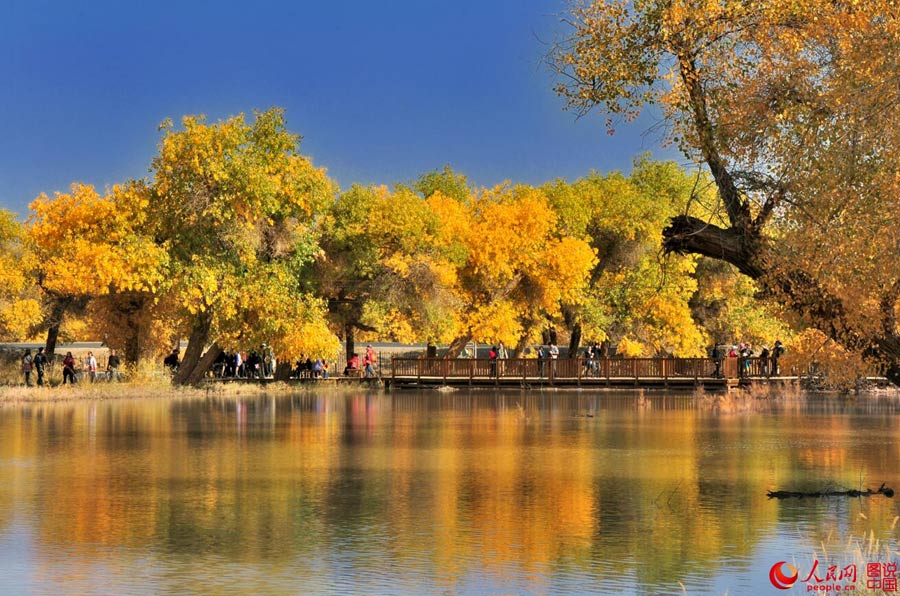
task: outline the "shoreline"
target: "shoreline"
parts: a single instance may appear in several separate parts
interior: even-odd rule
[[[382,381],[351,378],[335,378],[326,380],[297,383],[269,380],[262,382],[242,382],[238,383],[206,382],[199,386],[173,386],[167,380],[153,379],[149,381],[81,383],[77,385],[58,385],[41,387],[20,385],[0,385],[0,406],[18,404],[160,398],[195,399],[214,397],[249,397],[278,396],[314,392],[345,394],[363,391],[376,391],[383,394],[404,392],[409,390],[387,388]],[[717,390],[707,391],[701,388],[693,390],[629,388],[575,388],[561,387],[530,389],[511,389],[479,388],[474,390],[509,393],[579,393],[586,392],[609,393],[632,393],[636,399],[675,394],[693,396],[700,400],[729,401],[791,401],[811,396],[832,397],[840,399],[881,399],[900,398],[900,387],[873,388],[855,393],[851,392],[805,390],[795,387],[753,387],[725,392]],[[439,395],[454,393],[466,388],[432,387],[419,390]]]
[[[272,395],[287,395],[295,393],[306,393],[313,390],[343,393],[363,389],[373,389],[373,383],[353,385],[345,383],[330,383],[326,385],[308,383],[300,384],[289,384],[281,382],[227,384],[223,383],[205,383],[199,386],[174,386],[167,382],[145,382],[117,383],[113,382],[91,383],[83,382],[76,385],[37,386],[13,385],[0,386],[0,406],[24,403],[53,403],[83,401],[100,401],[124,399],[171,398],[184,399],[195,399],[213,397],[252,397]]]

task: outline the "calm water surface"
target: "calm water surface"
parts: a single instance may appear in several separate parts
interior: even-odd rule
[[[793,562],[805,578],[817,557],[824,578],[827,564],[860,564],[858,588],[865,588],[865,556],[853,555],[852,539],[868,534],[894,546],[897,499],[767,500],[765,490],[876,487],[882,482],[900,490],[900,408],[894,402],[817,400],[767,404],[753,412],[732,413],[696,407],[690,398],[662,394],[639,403],[633,394],[406,392],[390,394],[312,395],[272,398],[82,402],[0,407],[0,594],[33,593],[561,594],[755,594],[778,593],[767,577],[775,561]],[[792,592],[805,593],[810,583],[797,582]],[[887,554],[868,557],[887,563]]]

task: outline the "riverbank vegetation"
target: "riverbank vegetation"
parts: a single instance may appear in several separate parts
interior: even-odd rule
[[[673,8],[658,11],[641,4],[626,12],[620,3],[598,1],[573,11],[572,36],[551,58],[568,82],[558,89],[582,113],[596,106],[628,119],[652,102],[665,106],[671,137],[697,165],[693,170],[639,156],[629,174],[591,172],[576,181],[555,180],[536,186],[510,182],[483,189],[448,167],[390,187],[355,185],[343,190],[304,154],[278,108],[212,123],[197,115],[164,123],[149,177],[124,181],[103,191],[75,182],[69,192],[35,198],[27,222],[0,213],[0,339],[43,338],[52,358],[58,338],[101,339],[122,352],[126,366],[157,360],[181,339],[189,340],[174,383],[197,384],[221,353],[270,346],[281,362],[293,362],[299,355],[333,357],[341,346],[352,355],[357,341],[377,339],[446,345],[446,355],[457,356],[470,341],[507,344],[519,356],[533,343],[568,343],[570,355],[586,343],[600,343],[625,356],[703,356],[714,345],[787,343],[786,370],[827,376],[829,383],[848,384],[884,366],[889,379],[898,380],[898,248],[894,182],[900,178],[892,122],[878,116],[875,95],[889,76],[869,60],[900,38],[893,21],[878,20],[872,9],[822,5],[823,22],[812,22],[789,3],[754,12],[736,8],[711,17]],[[867,64],[874,81],[862,102],[850,101]],[[825,43],[828,30],[841,31],[837,43],[854,62]],[[802,51],[794,26],[822,53]],[[732,48],[745,46],[751,49],[731,64]]]

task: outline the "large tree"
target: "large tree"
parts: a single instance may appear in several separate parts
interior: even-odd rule
[[[175,383],[196,383],[224,349],[254,348],[266,341],[281,358],[302,352],[332,355],[337,345],[324,323],[324,304],[303,290],[305,266],[317,251],[318,219],[325,206],[334,199],[334,186],[323,169],[314,167],[310,160],[297,152],[299,137],[287,131],[281,109],[257,113],[250,123],[241,115],[211,125],[202,118],[184,117],[181,130],[166,124],[158,155],[153,161],[150,191],[153,204],[148,224],[159,244],[167,248],[170,275],[164,297],[175,305],[176,317],[189,341]]]
[[[696,288],[695,271],[697,256],[660,259],[659,245],[667,219],[682,211],[696,185],[696,178],[672,162],[655,162],[643,156],[636,160],[630,178],[614,172],[604,176],[595,172],[571,184],[561,180],[545,185],[544,189],[560,218],[561,227],[570,235],[587,238],[599,257],[591,273],[587,299],[575,305],[566,305],[564,312],[571,329],[570,352],[575,353],[583,331],[589,341],[606,341],[619,346],[619,352],[634,356],[649,356],[663,353],[694,357],[703,353],[706,336],[692,318],[689,301]]]
[[[330,323],[344,339],[347,359],[354,355],[356,331],[364,331],[397,341],[440,341],[446,332],[441,329],[451,323],[452,316],[448,311],[448,293],[439,280],[440,266],[445,260],[443,247],[433,241],[440,222],[425,200],[403,185],[392,192],[387,188],[354,185],[341,195],[328,211],[323,224],[322,251],[313,266],[314,272],[310,277],[320,294],[328,301]]]
[[[668,140],[678,145],[688,157],[707,166],[717,189],[718,209],[701,206],[702,217],[690,208],[671,219],[662,240],[666,251],[702,254],[731,263],[826,334],[846,346],[884,360],[889,378],[900,382],[900,332],[898,328],[900,213],[896,208],[900,180],[900,125],[893,113],[900,96],[900,19],[895,9],[883,1],[781,0],[598,0],[574,6],[566,22],[570,35],[556,46],[550,60],[561,75],[558,91],[568,99],[569,106],[582,114],[597,106],[607,113],[611,131],[621,120],[633,120],[649,103],[662,106]]]
[[[543,190],[522,185],[503,185],[478,192],[463,203],[437,192],[428,199],[442,223],[437,239],[457,253],[452,274],[454,291],[459,298],[458,331],[448,350],[448,356],[456,356],[471,339],[488,342],[504,341],[519,354],[546,322],[561,321],[563,304],[574,304],[584,299],[590,272],[596,261],[596,253],[583,238],[568,235],[559,225],[559,219]]]

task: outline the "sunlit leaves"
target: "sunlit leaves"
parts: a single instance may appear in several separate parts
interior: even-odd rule
[[[333,201],[335,186],[321,168],[315,168],[309,159],[297,153],[299,137],[286,131],[282,110],[275,109],[255,114],[251,123],[242,115],[209,125],[202,117],[184,117],[180,130],[168,126],[153,164],[153,196],[155,202],[150,223],[157,237],[163,239],[168,249],[174,281],[166,297],[180,306],[184,328],[189,329],[200,315],[210,317],[210,337],[230,349],[266,342],[276,347],[280,354],[290,355],[299,349],[325,356],[335,348],[334,337],[327,334],[314,342],[294,329],[323,329],[323,305],[302,292],[301,271],[317,251],[317,216]]]
[[[895,114],[899,101],[900,30],[895,3],[870,0],[851,2],[776,0],[749,3],[736,0],[619,1],[596,0],[575,4],[565,22],[567,34],[549,58],[562,77],[558,90],[579,113],[598,107],[610,116],[609,127],[619,118],[631,119],[651,103],[663,109],[667,141],[677,144],[691,160],[706,164],[715,179],[718,201],[693,201],[684,212],[717,228],[737,244],[720,243],[719,256],[759,279],[765,290],[831,336],[862,351],[876,346],[889,356],[900,378],[900,330],[897,323],[900,243],[897,198],[900,194],[900,131]],[[715,237],[687,227],[676,230],[666,247],[716,256]]]
[[[32,326],[38,323],[41,317],[40,300],[32,281],[31,270],[33,259],[28,255],[24,241],[24,230],[11,212],[0,209],[0,340],[21,340],[27,337]]]

